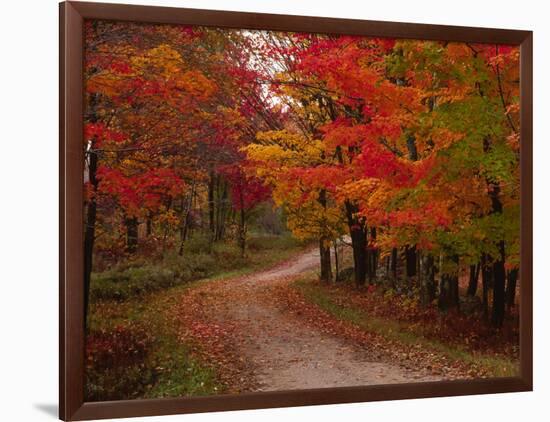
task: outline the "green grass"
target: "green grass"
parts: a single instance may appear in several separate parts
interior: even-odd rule
[[[435,339],[427,338],[417,331],[411,331],[408,326],[397,321],[384,319],[369,315],[363,310],[354,306],[345,305],[335,302],[324,289],[312,283],[312,279],[307,278],[298,280],[293,284],[302,294],[307,301],[314,304],[339,320],[347,321],[368,332],[374,333],[406,345],[419,345],[424,348],[438,352],[453,360],[457,360],[484,368],[490,376],[498,377],[518,375],[518,364],[511,359],[471,352],[455,345],[449,345]]]
[[[192,356],[192,345],[181,341],[168,312],[176,306],[178,298],[188,289],[214,280],[244,275],[267,268],[290,258],[306,246],[287,236],[255,236],[250,239],[247,256],[242,258],[239,251],[232,244],[221,244],[214,246],[215,250],[205,251],[197,244],[191,244],[184,256],[170,255],[159,263],[136,266],[125,264],[100,274],[94,274],[88,323],[91,336],[107,335],[115,344],[99,345],[105,348],[116,347],[117,336],[108,336],[121,330],[124,334],[125,342],[119,349],[123,352],[141,341],[146,341],[146,356],[140,361],[116,361],[114,367],[107,368],[100,362],[93,362],[88,372],[87,401],[212,395],[223,392],[224,388],[219,382],[214,368]],[[205,262],[204,255],[212,254],[208,267],[195,264]],[[193,275],[182,277],[182,269],[188,269]]]

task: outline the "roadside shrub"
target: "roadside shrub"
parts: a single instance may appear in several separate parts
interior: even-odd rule
[[[210,276],[215,271],[217,264],[215,257],[205,253],[199,253],[195,254],[188,254],[180,257],[180,256],[173,257],[164,263],[173,269],[177,278],[185,282],[204,278]]]
[[[173,270],[157,265],[151,265],[142,267],[132,267],[123,271],[110,270],[102,273],[92,275],[92,279],[90,291],[90,296],[92,301],[110,299],[119,300],[123,300],[129,297],[139,295],[175,285],[177,279],[176,274]]]
[[[106,271],[93,273],[90,289],[90,301],[95,302],[105,300],[123,301],[138,296],[192,281],[210,277],[217,273],[239,269],[251,264],[264,262],[266,255],[271,251],[295,248],[299,243],[289,236],[258,235],[249,237],[247,251],[251,251],[251,257],[243,257],[239,248],[235,242],[216,242],[210,245],[208,235],[198,233],[186,242],[181,257],[177,252],[167,253],[161,261],[152,261],[138,255],[126,261],[122,261]]]
[[[200,233],[196,233],[184,243],[184,254],[199,254],[203,253],[207,254],[211,252],[212,247],[213,243],[211,237],[212,236],[209,232],[207,233],[202,233],[198,232]]]
[[[253,251],[264,251],[269,250],[290,248],[295,247],[301,243],[292,237],[288,234],[283,236],[269,235],[262,235],[258,236],[250,237],[247,242],[247,246],[248,250]]]
[[[246,259],[242,257],[240,248],[233,242],[231,243],[220,243],[216,245],[213,250],[213,255],[216,261],[216,266],[221,270],[229,270],[241,268],[243,266],[247,263]]]
[[[220,266],[215,256],[201,253],[202,254],[190,254],[182,256],[173,256],[158,264],[150,264],[138,267],[130,267],[124,270],[114,269],[99,273],[92,274],[92,280],[90,288],[90,297],[92,301],[107,300],[116,300],[121,301],[126,299],[177,285],[183,283],[208,277],[214,273]]]

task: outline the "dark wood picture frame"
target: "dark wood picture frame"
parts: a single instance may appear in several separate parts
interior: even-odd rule
[[[59,390],[59,417],[64,420],[77,420],[174,414],[213,411],[326,404],[527,391],[531,391],[533,384],[532,347],[532,122],[533,71],[532,31],[525,31],[309,17],[96,3],[65,2],[60,4],[60,151],[59,159],[60,259],[59,263],[60,297],[59,319],[60,325],[59,362],[60,367]],[[110,402],[84,402],[83,221],[83,62],[83,23],[85,19],[97,19],[171,24],[185,24],[234,28],[361,35],[366,36],[520,45],[521,201],[521,263],[520,268],[521,290],[520,315],[520,376],[516,377],[335,388],[254,393],[205,397],[116,401]]]

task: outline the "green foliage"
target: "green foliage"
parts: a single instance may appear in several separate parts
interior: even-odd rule
[[[132,267],[121,272],[114,270],[92,275],[90,294],[91,301],[105,300],[109,299],[122,300],[145,293],[175,285],[177,280],[174,271],[162,267],[162,266],[151,265],[140,267]]]

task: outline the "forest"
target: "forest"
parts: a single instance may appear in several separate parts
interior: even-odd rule
[[[335,35],[125,23],[94,20],[85,24],[85,197],[84,270],[87,335],[87,397],[91,400],[173,396],[510,375],[517,371],[520,219],[519,49],[512,46]],[[322,367],[347,358],[346,366],[323,380],[307,365],[316,359]],[[363,358],[345,351],[340,359],[327,351],[341,349],[349,343]],[[309,345],[298,353],[290,350],[292,342]],[[288,364],[301,377],[286,372]]]

